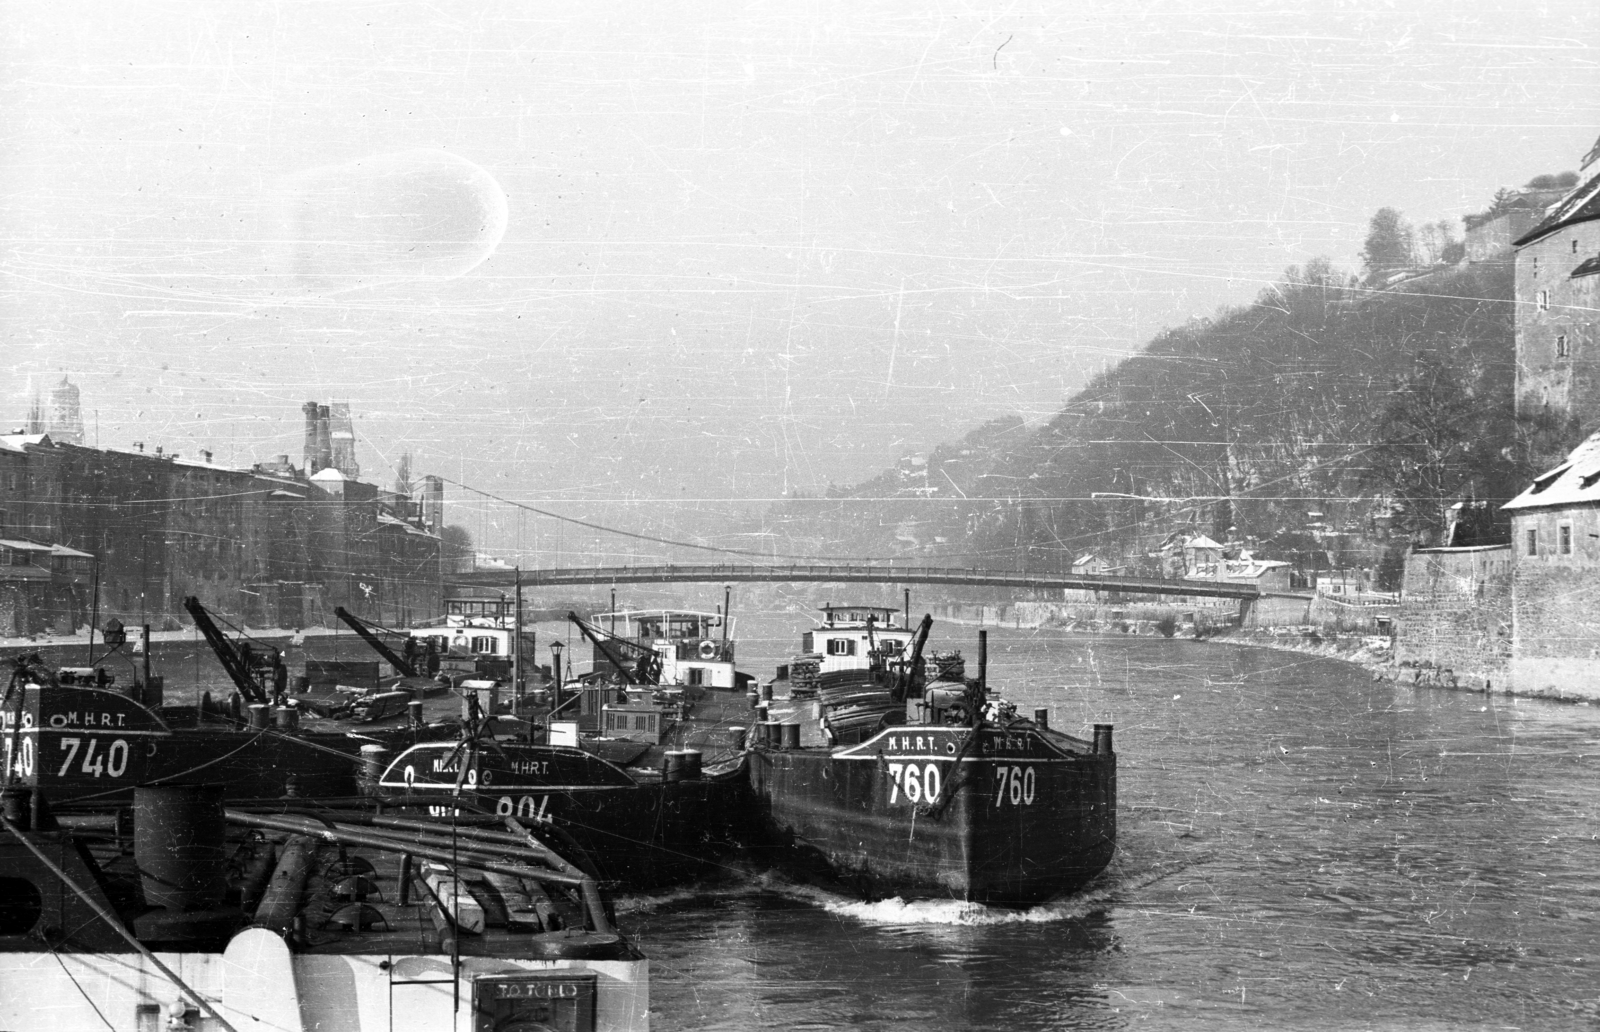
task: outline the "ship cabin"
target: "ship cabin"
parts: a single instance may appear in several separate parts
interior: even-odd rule
[[[627,649],[629,661],[638,658],[642,649],[653,653],[660,667],[658,679],[660,685],[733,690],[740,685],[734,667],[735,645],[729,636],[731,624],[722,613],[659,609],[624,611],[600,614],[592,619],[594,625],[632,643],[637,649]],[[595,647],[593,656],[594,670],[610,669],[615,665],[602,649]]]
[[[624,738],[634,741],[661,744],[667,732],[675,723],[678,712],[675,708],[663,706],[651,690],[643,688],[628,688],[620,696],[618,702],[603,703],[600,730],[605,737]]]
[[[442,619],[410,630],[407,652],[416,658],[426,657],[425,667],[431,671],[504,680],[511,676],[516,640],[514,601],[501,597],[489,598],[447,598]],[[532,673],[535,653],[532,635],[525,632],[520,635],[526,676]]]
[[[907,649],[914,635],[899,619],[900,611],[891,607],[863,605],[835,605],[830,603],[822,607],[823,619],[816,628],[803,634],[801,652],[819,657],[819,674],[838,670],[865,669],[870,668],[873,648],[886,658],[897,657]]]

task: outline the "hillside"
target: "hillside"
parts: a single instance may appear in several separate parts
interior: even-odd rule
[[[1060,570],[1091,550],[1122,566],[1136,566],[1173,531],[1201,532],[1309,567],[1369,563],[1414,541],[1437,542],[1447,525],[1449,506],[1462,499],[1507,500],[1542,462],[1570,442],[1577,428],[1519,425],[1513,418],[1514,336],[1510,263],[1442,267],[1380,291],[1362,287],[1321,260],[1290,269],[1251,303],[1166,331],[1071,398],[1050,424],[1027,432],[1018,420],[998,420],[921,459],[911,458],[867,483],[830,490],[828,498],[788,502],[769,513],[766,526],[786,538],[790,552],[906,557],[968,565]]]

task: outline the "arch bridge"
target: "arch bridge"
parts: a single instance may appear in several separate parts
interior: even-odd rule
[[[1227,598],[1248,601],[1271,597],[1307,599],[1308,593],[1262,591],[1257,585],[1213,581],[1084,574],[1035,573],[959,568],[859,564],[827,565],[808,564],[764,565],[742,564],[677,564],[671,565],[474,570],[445,575],[446,592],[477,588],[540,587],[653,583],[817,582],[897,584],[936,584],[1045,590],[1070,588],[1128,594]]]

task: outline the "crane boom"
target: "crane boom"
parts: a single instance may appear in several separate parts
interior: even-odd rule
[[[419,676],[414,666],[396,653],[384,642],[370,631],[366,623],[348,612],[342,607],[337,607],[334,614],[348,626],[367,644],[383,658],[392,665],[397,672],[407,677]]]
[[[225,636],[196,596],[184,597],[183,605],[237,689],[249,702],[265,704],[269,701],[259,685],[254,680],[237,647]]]

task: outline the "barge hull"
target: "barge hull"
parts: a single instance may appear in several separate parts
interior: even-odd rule
[[[751,781],[775,845],[824,862],[827,872],[867,897],[933,897],[1009,906],[1031,905],[1081,887],[1109,864],[1115,844],[1116,764],[1113,753],[1095,754],[1084,744],[1050,732],[981,730],[977,749],[965,745],[965,728],[892,727],[865,743],[846,749],[756,750],[750,758]]]

